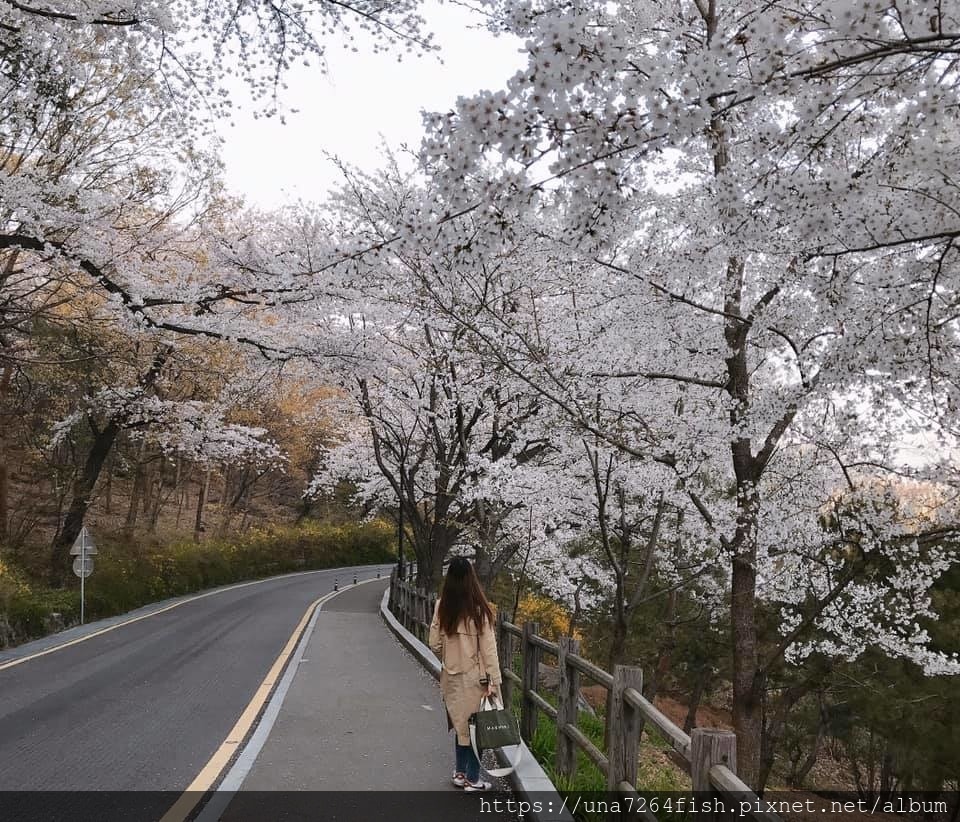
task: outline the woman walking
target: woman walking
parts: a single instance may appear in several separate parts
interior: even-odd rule
[[[440,685],[448,719],[448,728],[456,730],[453,784],[470,792],[490,789],[493,785],[480,779],[480,764],[471,746],[468,721],[471,714],[477,712],[482,698],[496,696],[501,680],[496,644],[493,611],[484,594],[472,565],[466,558],[456,557],[450,563],[430,628],[429,645],[442,661]]]

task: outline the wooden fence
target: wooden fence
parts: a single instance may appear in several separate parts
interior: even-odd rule
[[[539,635],[536,621],[516,626],[497,614],[497,643],[503,682],[501,687],[504,704],[510,705],[515,687],[520,689],[521,716],[519,724],[522,737],[529,745],[537,727],[539,711],[552,718],[558,730],[554,766],[557,773],[572,777],[577,765],[576,750],[582,750],[606,778],[608,790],[626,797],[637,797],[636,785],[640,739],[648,722],[666,739],[691,777],[693,790],[700,794],[710,794],[725,801],[715,806],[739,809],[749,803],[753,810],[736,816],[762,822],[782,822],[777,815],[760,811],[757,797],[736,774],[736,738],[733,731],[695,728],[689,736],[642,696],[642,669],[618,664],[610,674],[579,655],[579,641],[565,636],[555,643]],[[408,579],[399,579],[395,568],[391,575],[389,603],[392,612],[410,632],[426,643],[437,593],[417,588],[413,580],[414,568],[407,570]],[[583,676],[611,692],[608,743],[606,752],[594,745],[578,727],[578,695]],[[537,691],[539,668],[544,653],[556,658],[559,677],[556,708]],[[698,819],[720,819],[721,814],[697,814]],[[519,652],[521,674],[514,672],[514,661]],[[646,820],[657,819],[648,812]]]

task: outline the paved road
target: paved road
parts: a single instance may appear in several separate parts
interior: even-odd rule
[[[352,573],[341,569],[280,578],[220,592],[43,656],[0,671],[0,791],[183,791],[222,743],[312,601],[331,590],[334,578],[352,581]],[[376,568],[357,568],[360,579],[375,576]]]

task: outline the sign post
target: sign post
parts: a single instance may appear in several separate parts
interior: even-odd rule
[[[75,557],[73,564],[73,571],[80,578],[81,590],[81,598],[80,625],[84,624],[85,618],[85,579],[92,573],[94,566],[93,555],[98,553],[95,543],[86,526],[83,526],[71,549],[70,554]]]

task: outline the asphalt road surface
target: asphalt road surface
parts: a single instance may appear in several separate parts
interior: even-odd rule
[[[279,578],[217,593],[0,671],[0,791],[177,792],[184,790],[226,738],[312,601],[331,591],[335,576],[343,583],[352,582],[352,569],[339,569]],[[376,576],[377,567],[357,568],[360,580]]]

